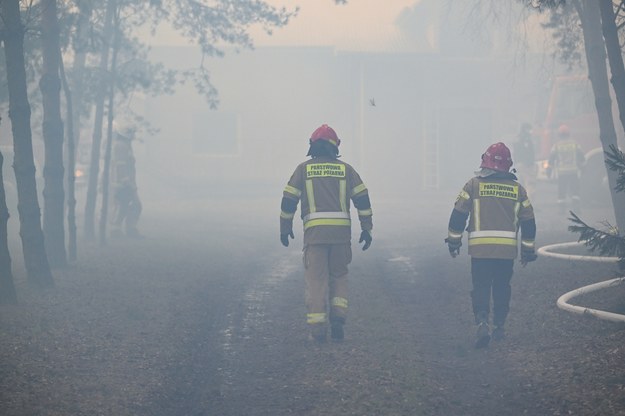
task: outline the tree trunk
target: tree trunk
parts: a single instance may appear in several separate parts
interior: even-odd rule
[[[14,149],[14,168],[16,180],[18,197],[18,208],[20,223],[20,233],[25,261],[29,282],[40,287],[49,287],[53,285],[53,279],[50,269],[45,249],[43,233],[41,227],[40,209],[37,194],[31,130],[30,123],[31,112],[28,100],[23,46],[24,32],[19,9],[19,0],[1,0],[0,9],[5,26],[4,48],[5,54],[7,82],[9,93],[9,116],[11,120]]]
[[[92,141],[91,154],[90,169],[84,217],[85,222],[84,227],[85,237],[91,241],[95,239],[95,213],[98,188],[98,179],[100,168],[100,147],[101,147],[104,104],[108,91],[109,78],[107,73],[110,47],[110,40],[112,32],[112,21],[115,8],[115,0],[108,0],[105,21],[104,36],[99,67],[101,80],[97,94],[96,109]]]
[[[625,68],[618,36],[618,29],[616,25],[612,0],[599,0],[599,7],[601,12],[602,28],[603,36],[605,41],[611,75],[611,82],[614,90],[619,112],[619,120],[625,130]]]
[[[42,45],[43,59],[42,76],[39,84],[42,95],[43,117],[43,136],[45,147],[45,155],[44,176],[45,184],[43,192],[44,201],[43,229],[45,237],[46,252],[51,266],[56,267],[66,266],[67,261],[65,247],[64,218],[64,197],[63,180],[64,176],[63,155],[63,124],[60,111],[60,94],[61,84],[59,74],[60,58],[59,31],[56,0],[42,0]]]
[[[77,228],[76,223],[75,209],[76,205],[75,192],[75,148],[73,99],[65,73],[64,65],[60,51],[59,49],[60,63],[60,72],[64,94],[66,100],[67,134],[67,214],[68,240],[68,255],[70,261],[75,261],[77,257],[76,232]]]
[[[616,134],[612,112],[612,103],[609,92],[609,82],[607,73],[605,44],[602,35],[600,12],[597,0],[581,0],[581,9],[578,2],[577,7],[582,27],[589,77],[593,90],[598,117],[601,143],[604,152],[608,152],[611,145],[617,146]],[[617,174],[606,166],[607,175],[615,217],[618,229],[622,232],[625,228],[625,194],[616,192]]]
[[[73,104],[72,115],[76,128],[73,136],[75,143],[74,149],[77,149],[80,143],[81,133],[81,111],[84,93],[84,71],[88,48],[88,40],[91,16],[93,9],[91,0],[77,2],[79,14],[76,31],[76,37],[73,43],[74,54],[72,84]]]
[[[115,11],[115,19],[114,29],[115,31],[112,51],[111,70],[111,75],[109,93],[107,134],[102,180],[102,200],[99,230],[100,245],[106,245],[106,233],[108,216],[109,194],[110,170],[113,135],[114,101],[115,95],[117,58],[119,46],[119,24],[118,11]]]
[[[11,266],[11,260],[8,245],[8,235],[7,231],[9,215],[8,209],[6,203],[6,199],[2,172],[3,162],[3,156],[0,152],[0,305],[17,303],[17,298],[13,281]]]

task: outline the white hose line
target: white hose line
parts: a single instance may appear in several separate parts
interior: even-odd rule
[[[568,292],[558,298],[557,305],[560,309],[581,315],[589,315],[599,319],[615,322],[620,322],[625,323],[625,315],[589,308],[572,305],[568,303],[569,300],[580,295],[586,294],[601,289],[614,287],[625,283],[625,276],[588,285]],[[603,262],[616,262],[620,259],[617,257],[607,257],[574,255],[570,255],[550,252],[551,250],[559,248],[577,247],[583,245],[583,242],[568,242],[543,246],[538,249],[538,254],[543,256],[569,260]]]
[[[582,315],[589,315],[597,318],[614,322],[620,322],[625,323],[625,315],[578,306],[572,305],[567,302],[574,297],[601,289],[613,287],[625,283],[625,277],[620,277],[611,280],[599,282],[576,289],[561,296],[557,301],[557,306],[563,310]]]
[[[551,250],[562,248],[577,247],[584,245],[584,242],[568,242],[566,243],[561,243],[544,246],[538,249],[537,254],[549,257],[557,258],[567,260],[589,261],[600,262],[616,262],[620,259],[617,257],[604,257],[596,256],[574,255],[555,253],[551,252]]]

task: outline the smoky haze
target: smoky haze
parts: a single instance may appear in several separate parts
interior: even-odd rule
[[[258,46],[252,51],[227,51],[225,57],[204,60],[219,94],[219,104],[216,110],[210,108],[192,86],[181,86],[174,95],[132,100],[131,107],[160,131],[136,145],[139,180],[145,192],[174,192],[191,195],[205,192],[209,195],[273,190],[277,195],[297,163],[305,159],[309,135],[319,125],[326,123],[335,128],[342,142],[340,151],[346,161],[358,168],[369,187],[380,197],[413,195],[426,188],[459,188],[463,179],[478,167],[481,153],[492,142],[505,141],[510,146],[522,122],[542,123],[540,112],[547,98],[548,77],[544,55],[522,50],[520,43],[495,24],[479,33],[464,22],[458,12],[447,15],[446,2],[418,2],[415,6],[405,8],[394,22],[396,32],[389,36],[386,49],[370,46],[365,39],[346,50],[332,45],[310,46]],[[197,66],[200,59],[198,50],[190,46],[153,45],[151,58],[173,68],[188,69]]]

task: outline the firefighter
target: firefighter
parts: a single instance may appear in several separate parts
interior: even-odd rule
[[[471,291],[472,308],[477,328],[476,348],[488,347],[491,337],[489,322],[491,295],[493,302],[493,339],[500,340],[505,337],[504,325],[508,314],[511,295],[511,287],[510,283],[513,273],[513,263],[518,254],[518,243],[517,238],[519,226],[521,231],[521,262],[523,266],[537,259],[534,244],[536,229],[533,209],[524,187],[516,181],[516,176],[509,171],[512,163],[510,152],[506,145],[500,142],[489,146],[483,155],[480,167],[475,176],[466,183],[457,198],[449,220],[447,243],[451,256],[455,258],[460,252],[462,236],[468,218],[468,253],[471,257],[472,293]]]
[[[134,126],[127,123],[116,123],[115,128],[115,139],[113,148],[111,173],[114,208],[114,214],[112,226],[112,236],[118,236],[125,235],[132,238],[140,238],[141,236],[137,228],[137,224],[142,210],[142,205],[138,193],[136,181],[135,159],[132,147],[132,142],[135,137],[136,132]]]
[[[550,176],[554,167],[557,176],[558,188],[558,197],[557,202],[559,213],[565,213],[567,195],[571,195],[572,209],[579,213],[580,207],[580,175],[585,161],[585,157],[578,143],[571,138],[570,130],[567,125],[561,124],[557,131],[557,141],[552,147],[549,159],[549,167],[548,176]]]
[[[307,156],[311,157],[296,168],[283,192],[280,219],[280,241],[287,248],[289,244],[289,238],[294,238],[293,220],[300,198],[304,233],[305,297],[310,338],[318,342],[325,342],[327,335],[327,327],[329,322],[332,340],[341,342],[344,338],[344,328],[348,304],[348,265],[352,259],[351,236],[350,199],[357,210],[361,231],[359,243],[365,242],[361,250],[367,250],[372,243],[372,211],[367,188],[354,168],[348,164],[338,159],[340,140],[332,128],[324,124],[312,133],[309,142],[310,146]]]

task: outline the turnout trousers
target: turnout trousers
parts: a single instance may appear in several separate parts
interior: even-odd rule
[[[509,305],[511,297],[511,287],[510,283],[513,273],[513,259],[495,259],[471,258],[471,268],[473,289],[471,293],[473,313],[474,313],[477,325],[482,321],[488,322],[490,311],[490,302],[492,293],[493,305],[493,324],[500,327],[504,325],[506,319],[509,311]]]
[[[312,326],[325,329],[328,319],[332,322],[337,321],[344,322],[347,313],[348,265],[351,261],[352,255],[350,242],[341,244],[309,244],[305,246],[303,255],[305,270],[305,299],[307,310],[307,323]]]

